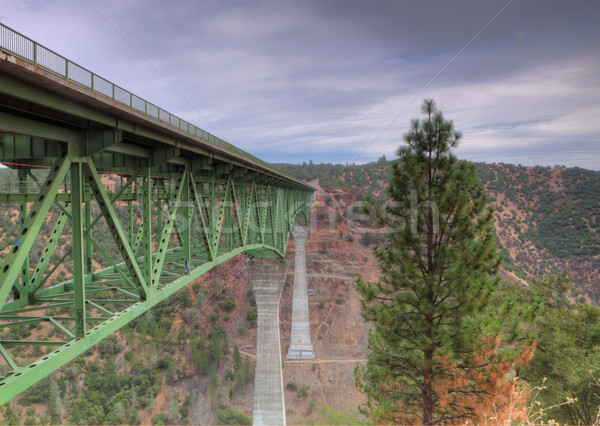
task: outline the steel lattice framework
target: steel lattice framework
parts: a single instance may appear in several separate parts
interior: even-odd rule
[[[0,188],[0,202],[13,205],[19,213],[14,219],[18,234],[0,236],[11,241],[0,260],[0,404],[4,403],[222,262],[242,253],[252,257],[284,257],[292,225],[297,220],[306,221],[313,188],[280,172],[252,156],[107,81],[0,24],[0,162],[13,169],[13,179]]]

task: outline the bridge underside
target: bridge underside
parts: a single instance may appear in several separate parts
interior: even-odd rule
[[[39,70],[24,79],[0,60],[0,162],[10,168],[0,171],[0,200],[11,213],[3,226],[0,268],[0,404],[4,403],[222,262],[240,254],[256,257],[284,257],[293,222],[305,219],[313,195],[307,187],[265,169],[264,164],[248,161],[241,151],[228,155],[222,143],[211,150],[209,138],[200,142],[161,120],[155,122],[97,97],[85,96],[59,82],[37,84]]]

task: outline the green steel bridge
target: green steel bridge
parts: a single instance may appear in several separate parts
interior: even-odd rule
[[[0,404],[3,404],[219,264],[241,253],[257,258],[284,257],[292,225],[297,221],[307,223],[313,188],[178,117],[129,92],[5,26],[0,24],[0,163],[8,167],[0,172],[0,202],[4,204],[16,231],[11,234],[0,228],[0,241],[5,248],[0,255]]]

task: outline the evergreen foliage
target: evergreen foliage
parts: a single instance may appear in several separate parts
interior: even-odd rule
[[[489,300],[498,282],[496,275],[500,262],[492,228],[493,210],[486,207],[486,198],[483,187],[478,183],[473,165],[458,161],[451,152],[462,136],[436,109],[433,101],[427,99],[423,104],[424,120],[412,120],[409,132],[404,137],[407,146],[398,148],[398,159],[392,165],[391,181],[387,190],[390,202],[382,207],[372,196],[368,198],[368,212],[390,230],[381,246],[374,250],[383,276],[378,283],[369,283],[357,279],[357,287],[362,297],[361,305],[364,318],[373,324],[369,339],[369,359],[366,367],[356,369],[357,384],[367,394],[371,415],[383,421],[430,424],[463,421],[477,416],[477,405],[482,399],[467,399],[484,393],[480,385],[468,380],[460,386],[452,383],[450,366],[457,366],[457,374],[489,366],[507,356],[496,349],[484,366],[476,361],[484,341],[492,341],[501,334],[499,321],[487,315]]]
[[[537,349],[530,363],[518,369],[517,374],[533,387],[544,388],[538,393],[537,400],[545,409],[541,418],[545,421],[555,420],[561,424],[594,424],[597,420],[600,404],[600,308],[589,305],[576,305],[569,302],[564,296],[570,283],[566,273],[536,280],[526,287],[506,283],[503,291],[516,297],[529,304],[540,302],[542,306],[537,317],[530,327],[537,335]]]
[[[252,425],[252,419],[241,412],[225,406],[220,406],[217,410],[216,414],[217,424],[220,425]]]

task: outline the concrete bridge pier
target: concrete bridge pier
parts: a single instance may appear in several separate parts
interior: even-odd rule
[[[295,261],[291,334],[291,340],[286,359],[314,359],[313,348],[311,343],[308,298],[306,272],[305,245],[308,233],[308,227],[304,226],[296,225],[292,228],[292,232],[295,244]]]
[[[279,303],[283,286],[290,265],[282,263],[268,263],[249,264],[248,268],[249,280],[252,285],[257,305],[257,346],[254,388],[253,425],[286,425],[286,420],[282,370],[279,324]]]

